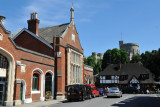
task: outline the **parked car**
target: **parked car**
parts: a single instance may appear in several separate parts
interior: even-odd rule
[[[106,90],[103,88],[97,88],[98,92],[99,90],[99,95],[103,96],[106,95]]]
[[[88,85],[91,89],[92,95],[93,98],[99,96],[99,92],[94,84],[86,84],[87,87]]]
[[[91,88],[85,85],[81,84],[76,84],[74,85],[70,85],[66,86],[66,97],[68,101],[75,100],[82,100],[83,101],[88,98],[91,98],[91,93],[92,95]]]
[[[128,87],[124,89],[123,88],[123,93],[136,94],[138,93],[138,89],[135,87]]]
[[[112,87],[108,89],[107,93],[107,97],[120,97],[118,98],[122,97],[122,91],[120,91],[120,89],[116,87]]]

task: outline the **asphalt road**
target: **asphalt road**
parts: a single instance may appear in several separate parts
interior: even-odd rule
[[[105,96],[94,98],[90,100],[80,101],[76,101],[68,102],[67,100],[62,102],[63,103],[47,106],[50,107],[160,107],[160,97],[156,97],[158,96],[155,94],[148,94],[150,95],[144,94],[123,94],[123,97],[119,98],[108,98]]]

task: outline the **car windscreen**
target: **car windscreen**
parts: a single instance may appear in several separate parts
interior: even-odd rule
[[[72,86],[68,86],[68,92],[79,91],[81,90],[81,87],[78,85],[74,85]]]
[[[117,88],[109,88],[109,90],[120,90]]]

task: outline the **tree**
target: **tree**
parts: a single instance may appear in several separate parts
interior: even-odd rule
[[[95,74],[99,74],[102,70],[102,66],[101,68],[102,64],[102,61],[99,59],[95,65],[95,67],[93,69],[94,73],[93,71],[94,76]]]
[[[160,49],[159,51],[155,51],[155,50],[151,52],[147,51],[146,52],[141,54],[142,62],[144,66],[150,70],[150,72],[152,72],[154,74],[155,80],[159,81],[160,79],[160,65],[159,67],[160,63]]]
[[[96,60],[94,56],[89,56],[87,59],[87,65],[92,66],[94,69],[96,62]]]
[[[140,55],[138,54],[136,54],[132,56],[132,60],[129,62],[133,63],[137,63],[142,64],[142,59]]]
[[[112,64],[118,64],[120,62],[123,64],[129,63],[128,58],[128,54],[124,49],[120,49],[120,50],[116,48],[112,49],[113,50],[109,49],[104,53],[104,54],[102,62],[102,69],[104,70],[105,69],[107,65]]]

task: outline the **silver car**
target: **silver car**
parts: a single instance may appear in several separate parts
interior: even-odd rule
[[[116,87],[112,87],[108,89],[107,92],[107,97],[120,97],[118,98],[122,97],[122,91],[120,91],[120,89]]]

